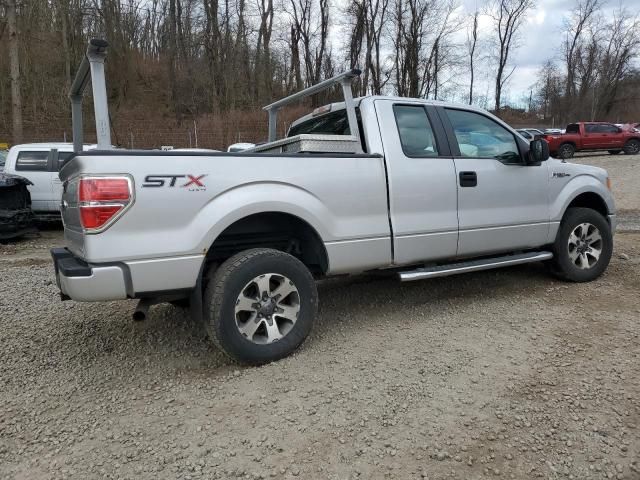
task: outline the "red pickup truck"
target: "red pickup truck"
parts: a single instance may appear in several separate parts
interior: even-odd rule
[[[603,122],[579,122],[568,125],[564,134],[547,134],[542,137],[548,142],[550,151],[552,156],[564,159],[570,158],[578,151],[590,151],[605,150],[612,154],[618,154],[623,151],[627,154],[638,154],[640,150],[640,132],[632,129],[622,129],[612,124]]]

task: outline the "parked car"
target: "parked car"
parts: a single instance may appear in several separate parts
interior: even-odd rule
[[[632,130],[624,130],[612,124],[603,122],[579,122],[567,125],[566,134],[558,135],[545,135],[551,154],[563,159],[571,158],[578,151],[594,151],[603,150],[613,154],[618,154],[623,151],[627,154],[636,154],[640,152],[640,133]]]
[[[35,223],[34,215],[31,209],[31,201],[29,192],[27,187],[32,184],[29,180],[23,177],[4,173],[0,173],[0,240],[5,240],[14,238],[37,231]]]
[[[402,282],[546,260],[558,277],[575,282],[591,281],[603,273],[611,258],[616,216],[606,170],[550,159],[545,140],[526,141],[503,121],[477,107],[409,98],[370,96],[352,100],[350,82],[361,73],[353,70],[264,107],[269,113],[269,142],[243,153],[195,153],[113,150],[96,150],[79,153],[61,168],[66,247],[51,250],[61,295],[80,302],[140,298],[133,318],[144,319],[150,304],[169,301],[189,304],[191,314],[205,325],[210,338],[229,356],[243,363],[258,364],[279,359],[293,352],[307,337],[315,320],[318,298],[314,279],[377,270],[396,274]],[[327,106],[294,122],[286,138],[276,139],[277,109],[336,85],[342,85],[345,101]],[[96,126],[109,122],[106,102],[96,107]],[[103,77],[93,82],[94,98],[105,98]],[[98,130],[98,144],[109,145],[108,129]]]
[[[515,130],[522,135],[525,139],[530,141],[533,140],[538,137],[544,135],[544,132],[541,130],[533,128],[523,128],[519,129]]]
[[[6,158],[5,173],[21,175],[30,181],[29,189],[31,196],[33,210],[39,220],[60,220],[60,205],[62,193],[62,184],[58,175],[60,168],[73,154],[73,143],[32,143],[12,146]],[[84,150],[96,149],[96,145],[85,145]]]

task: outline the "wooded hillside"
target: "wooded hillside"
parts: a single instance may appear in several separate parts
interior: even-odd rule
[[[455,0],[350,0],[332,3],[328,0],[0,0],[0,141],[46,141],[71,139],[68,88],[90,37],[106,38],[111,45],[107,65],[107,81],[115,143],[125,146],[154,147],[165,145],[223,148],[231,142],[263,140],[266,134],[266,114],[259,109],[264,104],[356,65],[363,69],[362,81],[356,86],[357,94],[382,93],[474,103],[515,119],[516,123],[561,123],[576,120],[640,121],[640,76],[635,68],[640,50],[640,24],[635,13],[622,10],[604,16],[600,0],[579,0],[567,6],[564,43],[557,46],[557,53],[531,81],[532,93],[525,101],[525,111],[515,115],[504,96],[518,47],[526,47],[529,33],[524,27],[536,0],[490,0],[468,15]],[[300,108],[280,115],[280,130],[304,110]],[[86,140],[93,139],[90,108],[86,108]]]

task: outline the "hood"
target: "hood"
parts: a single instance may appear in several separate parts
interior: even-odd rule
[[[26,178],[16,175],[4,173],[0,172],[0,187],[9,187],[17,185],[33,185],[33,183]]]

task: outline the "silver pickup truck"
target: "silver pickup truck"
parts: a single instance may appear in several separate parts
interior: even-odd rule
[[[612,255],[615,209],[607,174],[603,169],[550,159],[544,140],[528,142],[502,121],[479,108],[418,99],[372,96],[352,100],[350,82],[359,72],[351,71],[266,107],[270,117],[269,142],[242,153],[192,153],[98,149],[78,153],[66,162],[59,174],[64,186],[62,202],[66,247],[52,250],[61,298],[82,301],[141,299],[133,318],[143,319],[150,304],[166,301],[189,306],[192,316],[202,319],[212,341],[239,362],[257,364],[276,360],[293,352],[311,332],[318,301],[315,279],[382,269],[409,281],[545,260],[557,277],[576,282],[593,280],[604,272]],[[342,85],[345,101],[322,107],[293,123],[285,139],[275,139],[277,112],[283,105],[336,84]],[[100,65],[92,65],[104,59],[104,47],[92,44],[83,65],[92,71],[99,146],[112,144],[99,122],[107,122],[106,96],[101,96]],[[82,77],[76,86],[75,94],[83,89]]]

